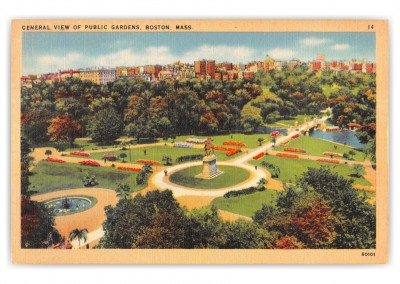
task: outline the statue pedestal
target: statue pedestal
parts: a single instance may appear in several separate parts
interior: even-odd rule
[[[214,154],[213,155],[205,156],[203,159],[203,170],[201,174],[195,176],[198,178],[208,179],[212,179],[218,176],[223,173],[222,171],[218,170],[216,162],[217,160]]]

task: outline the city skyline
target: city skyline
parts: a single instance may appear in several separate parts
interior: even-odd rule
[[[192,64],[196,60],[205,58],[215,60],[219,62],[246,63],[256,60],[263,60],[267,54],[277,60],[289,60],[294,58],[303,61],[312,61],[318,53],[326,54],[326,61],[337,60],[350,60],[354,58],[375,62],[375,33],[318,33],[314,32],[300,33],[281,33],[167,33],[37,33],[25,32],[23,36],[23,47],[22,68],[24,75],[54,72],[61,70],[98,67],[139,66],[151,64],[170,64],[176,61]]]

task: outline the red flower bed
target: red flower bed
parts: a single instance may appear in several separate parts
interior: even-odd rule
[[[149,164],[153,165],[157,165],[161,163],[160,162],[151,160],[146,160],[140,159],[142,160],[137,160],[138,163]]]
[[[100,164],[98,162],[90,160],[85,160],[78,163],[81,165],[85,165],[89,166],[100,167]]]
[[[227,155],[228,157],[236,154],[242,151],[240,150],[242,149],[236,149],[236,148],[230,151],[227,151],[226,153],[226,157]]]
[[[276,136],[279,134],[279,131],[274,131],[271,133],[271,137]]]
[[[136,172],[140,172],[141,170],[141,168],[138,168],[124,167],[121,166],[116,168],[119,170],[132,171]]]
[[[296,135],[293,135],[291,139],[295,139],[299,137],[299,134],[294,134]]]
[[[340,132],[344,130],[341,128],[328,128],[327,127],[326,132]]]
[[[306,151],[302,149],[296,148],[284,148],[284,151],[290,152],[305,153],[306,153]]]
[[[299,156],[294,154],[281,153],[277,153],[276,156],[280,157],[289,158],[299,158]]]
[[[333,163],[338,164],[341,162],[338,160],[326,159],[320,158],[322,159],[317,159],[318,162],[322,162]]]
[[[241,152],[241,149],[237,148],[232,148],[217,146],[216,147],[215,145],[214,150],[224,151],[228,152],[226,154],[226,156],[231,156],[240,152]]]
[[[344,156],[342,154],[330,152],[324,152],[323,155],[326,156],[340,157]]]
[[[231,141],[225,141],[227,142],[223,142],[223,146],[224,145],[236,146],[243,147],[247,145],[241,142]]]
[[[86,157],[90,156],[90,154],[85,152],[70,152],[70,155],[82,156]]]
[[[64,163],[66,162],[64,160],[56,159],[48,157],[47,159],[46,157],[46,161],[49,162]]]
[[[265,154],[266,153],[262,152],[258,154],[251,159],[256,160],[257,160],[263,157]]]

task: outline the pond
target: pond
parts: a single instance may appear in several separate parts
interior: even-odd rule
[[[316,131],[310,131],[310,137],[322,139],[351,146],[359,149],[363,149],[364,148],[364,144],[360,143],[360,142],[356,136],[354,131],[348,130],[346,130],[338,132],[325,132],[318,130],[314,130]]]
[[[55,199],[49,200],[44,203],[47,208],[56,216],[63,216],[72,214],[84,211],[89,209],[95,205],[96,199],[91,197],[81,196],[72,196],[70,197],[66,197]]]

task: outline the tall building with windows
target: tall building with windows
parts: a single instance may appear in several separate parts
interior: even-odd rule
[[[201,78],[206,78],[209,76],[213,79],[215,76],[215,60],[204,60],[200,61],[196,61],[194,62],[195,68],[194,66],[196,77]]]

